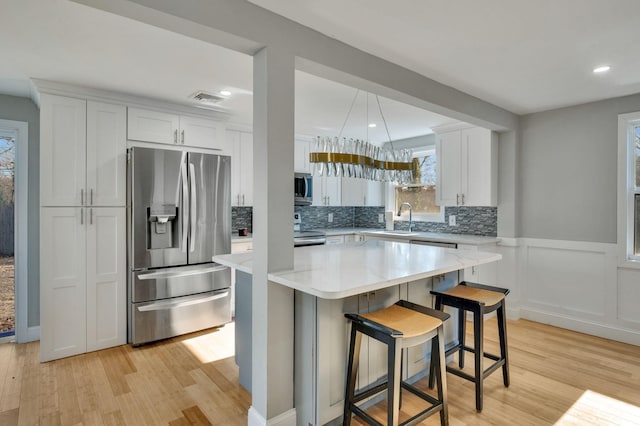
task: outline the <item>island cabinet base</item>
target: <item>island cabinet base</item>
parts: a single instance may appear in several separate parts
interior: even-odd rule
[[[344,314],[350,312],[364,313],[379,310],[403,299],[433,308],[433,299],[429,292],[433,289],[443,290],[454,286],[458,281],[457,271],[445,275],[424,279],[342,299],[322,299],[299,291],[295,291],[295,402],[298,425],[309,425],[340,424],[342,420],[345,385],[345,380],[350,328]],[[357,383],[357,390],[385,381],[387,372],[387,348],[379,342],[364,336],[361,345]],[[405,350],[403,377],[413,381],[427,375],[431,348],[428,343]],[[449,346],[457,343],[457,313],[453,313],[452,317],[445,325],[445,343]],[[384,397],[384,393],[370,401],[371,405]]]

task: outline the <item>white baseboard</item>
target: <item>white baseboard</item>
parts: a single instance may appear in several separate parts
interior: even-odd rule
[[[40,340],[40,326],[35,326],[33,327],[28,327],[27,330],[27,334],[26,338],[25,343],[28,342]]]
[[[296,426],[296,412],[295,408],[289,410],[277,416],[267,420],[252,406],[251,406],[248,413],[248,426]]]
[[[520,319],[522,315],[521,313],[521,309],[518,305],[517,307],[507,307],[506,312],[507,319],[512,320],[516,320]]]
[[[604,324],[600,324],[582,319],[572,318],[555,313],[551,313],[529,308],[521,307],[521,317],[525,319],[575,331],[600,337],[613,340],[640,346],[640,332],[636,330],[625,329],[619,326],[615,326]]]

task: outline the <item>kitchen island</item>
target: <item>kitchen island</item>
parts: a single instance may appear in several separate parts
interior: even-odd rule
[[[347,244],[303,247],[294,249],[294,269],[267,274],[269,281],[295,289],[295,398],[298,424],[325,424],[342,416],[345,368],[348,340],[348,323],[344,317],[344,312],[366,312],[384,308],[401,298],[432,307],[431,289],[446,289],[458,283],[458,270],[501,260],[500,254],[477,251],[470,251],[386,241],[374,240]],[[215,256],[212,260],[236,269],[236,344],[242,384],[250,390],[251,336],[251,288],[252,252]],[[386,351],[380,343],[363,338],[357,386],[363,388],[383,380],[386,373]],[[406,351],[403,374],[407,377],[421,378],[428,364],[430,347],[423,345]],[[446,323],[446,341],[453,342],[455,338],[455,317]]]

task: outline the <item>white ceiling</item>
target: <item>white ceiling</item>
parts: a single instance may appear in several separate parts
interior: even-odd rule
[[[30,77],[109,90],[185,104],[196,104],[187,98],[197,90],[204,90],[215,94],[224,89],[232,90],[233,96],[217,105],[232,114],[230,121],[243,125],[252,124],[252,57],[135,21],[65,0],[0,0],[0,58],[0,93],[26,97],[30,96]],[[296,133],[312,136],[337,134],[345,119],[355,92],[353,88],[299,72],[296,76]],[[387,99],[380,99],[392,139],[401,139],[430,133],[432,126],[453,121],[448,118]],[[365,95],[361,94],[343,135],[360,138],[365,137]],[[370,131],[370,141],[377,142],[388,140],[378,112],[371,110],[370,117],[380,126]],[[371,96],[370,105],[373,110],[374,100]]]
[[[524,113],[640,92],[640,29],[640,0],[540,0],[535,2],[520,0],[456,0],[412,0],[389,2],[384,0],[312,1],[253,0],[253,2],[350,44],[517,113]],[[249,126],[252,121],[252,59],[248,56],[151,26],[65,0],[0,0],[0,93],[29,97],[30,77],[111,90],[185,104],[190,104],[188,96],[199,89],[214,93],[228,88],[234,95],[218,105],[232,114],[231,121]],[[336,135],[343,124],[355,92],[352,88],[299,72],[296,76],[296,132],[309,135]],[[392,140],[430,133],[431,127],[453,121],[448,118],[393,101],[380,98]],[[365,128],[365,95],[361,94],[344,131],[345,136],[363,138],[368,130],[370,140],[377,142],[388,140],[373,97],[369,97],[369,120],[377,124],[376,129]],[[613,67],[607,75],[593,75],[590,69],[605,62]]]
[[[640,0],[407,0],[399,1],[377,0],[250,0],[251,2],[339,40],[516,113],[522,114],[640,92]],[[593,75],[592,68],[607,63],[613,68],[607,74]]]

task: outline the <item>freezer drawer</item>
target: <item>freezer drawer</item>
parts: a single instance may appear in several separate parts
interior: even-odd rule
[[[130,294],[130,300],[135,303],[189,295],[230,287],[231,280],[230,269],[226,266],[210,263],[211,264],[196,265],[172,268],[132,272]]]
[[[230,288],[194,295],[148,302],[130,304],[130,343],[137,345],[225,324],[231,321]]]

